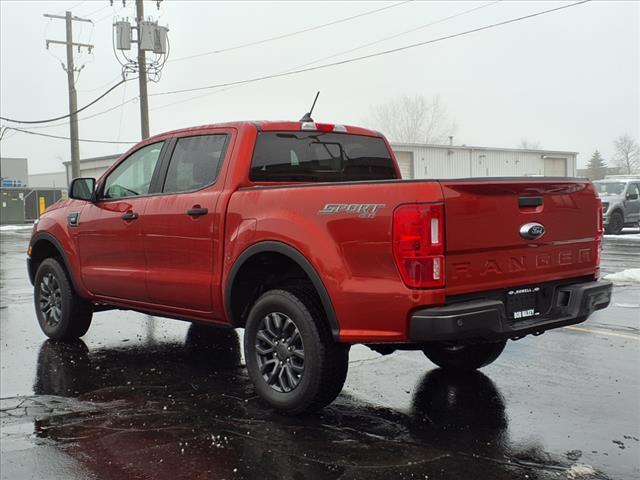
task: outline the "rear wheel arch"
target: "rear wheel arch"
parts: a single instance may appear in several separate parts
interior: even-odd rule
[[[276,241],[264,241],[248,247],[236,260],[229,273],[226,284],[224,297],[226,310],[230,321],[235,327],[243,327],[246,321],[246,317],[252,305],[260,296],[265,291],[296,279],[309,281],[320,301],[330,328],[332,336],[335,341],[339,341],[339,327],[334,308],[327,290],[318,273],[311,263],[299,250],[285,243]],[[277,271],[268,271],[261,267],[267,267],[271,264]]]

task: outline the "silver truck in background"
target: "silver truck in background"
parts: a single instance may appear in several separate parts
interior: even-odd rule
[[[611,175],[602,180],[595,181],[593,182],[601,199],[603,207],[603,223],[606,233],[619,235],[624,227],[640,227],[640,176],[636,175]]]

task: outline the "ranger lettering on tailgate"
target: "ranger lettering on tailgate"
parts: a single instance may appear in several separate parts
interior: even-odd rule
[[[497,275],[517,273],[533,269],[543,269],[555,266],[559,266],[579,264],[590,264],[593,260],[593,252],[592,248],[581,248],[579,249],[570,249],[562,250],[551,253],[544,253],[533,255],[512,257],[507,260],[486,259],[480,264],[474,264],[471,262],[463,262],[453,263],[452,279],[465,278],[471,278],[475,272],[482,277],[489,275]]]

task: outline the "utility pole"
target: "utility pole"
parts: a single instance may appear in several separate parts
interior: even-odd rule
[[[129,73],[138,73],[139,86],[140,120],[141,126],[141,136],[143,140],[148,138],[150,134],[147,81],[158,81],[169,52],[168,38],[167,33],[169,29],[165,26],[161,26],[150,18],[145,21],[143,0],[135,0],[136,10],[136,25],[132,26],[128,19],[123,18],[115,21],[113,26],[115,35],[114,52],[116,58],[122,67],[123,79]],[[131,43],[137,43],[137,60],[133,55],[129,57],[126,52],[131,51]],[[132,30],[137,30],[137,39],[132,38]],[[155,0],[158,10],[162,0]],[[146,58],[149,51],[150,61]],[[124,7],[127,0],[122,0]]]
[[[138,65],[140,105],[141,133],[142,140],[149,138],[149,119],[148,106],[147,83],[147,77],[145,51],[142,48],[142,42],[140,41],[140,37],[142,30],[142,23],[144,20],[144,11],[143,0],[136,0],[136,13],[138,30]]]
[[[77,95],[74,75],[77,70],[74,65],[73,47],[77,47],[79,52],[83,48],[87,48],[90,53],[94,46],[87,44],[73,42],[72,25],[73,21],[91,22],[91,20],[72,16],[71,12],[67,11],[64,16],[48,14],[44,14],[45,17],[56,19],[63,19],[66,23],[66,41],[50,40],[46,40],[46,45],[48,50],[50,44],[58,44],[66,46],[67,63],[63,67],[67,72],[69,104],[70,120],[69,118],[70,130],[71,164],[72,168],[72,177],[76,178],[81,175],[80,170],[79,135],[77,113]]]

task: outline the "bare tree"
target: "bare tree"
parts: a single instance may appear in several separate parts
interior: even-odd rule
[[[449,121],[445,106],[438,95],[429,98],[420,95],[412,96],[404,95],[396,99],[372,108],[369,123],[389,137],[392,141],[410,143],[444,143],[449,135],[455,132],[456,126],[454,122]]]
[[[616,163],[620,168],[623,174],[630,174],[638,172],[640,169],[640,148],[637,142],[628,134],[624,134],[614,140],[614,144],[615,150],[614,159]]]
[[[518,145],[518,148],[528,150],[538,150],[541,148],[540,143],[539,141],[530,141],[523,137]]]

